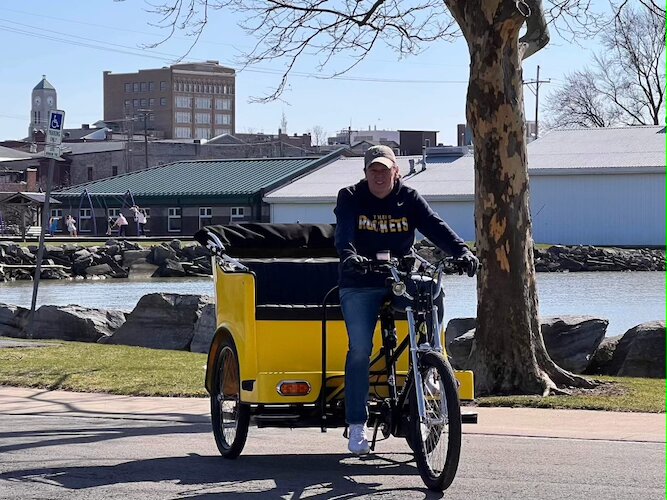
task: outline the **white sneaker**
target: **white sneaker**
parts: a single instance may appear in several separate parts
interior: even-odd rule
[[[366,434],[367,430],[365,424],[351,424],[349,427],[349,437],[348,448],[350,452],[357,455],[368,454],[370,449]]]

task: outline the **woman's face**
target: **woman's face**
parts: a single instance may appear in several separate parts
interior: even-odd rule
[[[382,199],[389,195],[393,189],[398,176],[397,168],[395,165],[389,169],[385,165],[378,163],[373,163],[367,168],[365,173],[370,192],[376,197]]]

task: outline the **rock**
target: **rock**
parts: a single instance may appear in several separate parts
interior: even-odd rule
[[[214,302],[206,305],[202,309],[201,314],[194,327],[194,334],[190,348],[191,352],[208,353],[213,338],[217,327],[216,321],[215,306]]]
[[[563,317],[541,318],[541,330],[547,351],[554,362],[563,369],[579,374],[584,372],[588,366],[594,353],[605,336],[608,320],[601,319],[589,316],[561,316]]]
[[[89,308],[73,305],[62,306],[44,305],[36,311],[32,327],[28,332],[26,324],[22,338],[51,339],[86,342],[96,342],[101,339],[109,336],[125,322],[125,313],[121,311]]]
[[[618,343],[622,337],[620,336],[608,337],[602,340],[602,341],[593,355],[592,359],[584,373],[590,375],[611,375],[610,368],[611,362]]]
[[[154,272],[153,277],[183,277],[187,275],[186,271],[184,268],[183,264],[175,260],[170,259],[166,259],[160,267]]]
[[[149,261],[159,266],[163,264],[167,259],[176,260],[177,255],[175,250],[173,248],[163,245],[153,247],[149,260]]]
[[[594,353],[604,337],[608,321],[588,316],[564,316],[552,318],[541,318],[541,329],[547,351],[555,363],[567,370],[577,373],[581,373],[587,368]],[[469,369],[467,362],[473,343],[476,318],[457,318],[449,321],[446,330],[446,346],[452,366],[458,369]]]
[[[29,309],[14,305],[0,303],[0,336],[5,336],[9,337],[22,338],[23,334],[23,329],[27,321],[30,311]]]
[[[212,301],[211,297],[196,295],[184,295],[164,293],[153,293],[142,297],[134,309],[128,316],[126,322],[105,342],[110,344],[131,345],[160,349],[189,350],[194,334],[194,327],[201,314],[203,307]]]
[[[665,378],[665,321],[652,321],[635,326],[626,332],[619,341],[610,364],[610,374],[619,376]]]
[[[181,241],[177,239],[173,239],[173,240],[169,242],[169,246],[178,252],[181,251],[182,247],[182,245]]]
[[[471,351],[474,338],[475,330],[473,329],[454,338],[447,346],[447,352],[449,356],[450,363],[452,367],[459,370],[468,368],[467,361]]]
[[[123,254],[123,266],[129,267],[135,262],[141,259],[146,259],[150,253],[150,250],[126,250]]]
[[[144,259],[137,259],[129,268],[129,278],[138,277],[142,277],[151,276],[158,270],[158,266],[149,263]]]
[[[84,273],[88,276],[103,275],[112,275],[115,273],[108,264],[100,264],[98,265],[94,265],[86,268]]]

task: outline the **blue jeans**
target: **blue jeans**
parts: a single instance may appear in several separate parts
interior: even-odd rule
[[[370,357],[373,346],[373,335],[377,321],[379,311],[387,294],[387,288],[344,288],[339,291],[341,307],[345,322],[348,335],[348,350],[345,369],[345,398],[346,420],[349,425],[366,423],[368,417],[367,402],[369,391],[369,373]]]

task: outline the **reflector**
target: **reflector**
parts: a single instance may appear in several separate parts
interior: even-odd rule
[[[284,396],[303,396],[309,394],[311,389],[310,384],[306,381],[282,381],[277,388],[278,393]]]

